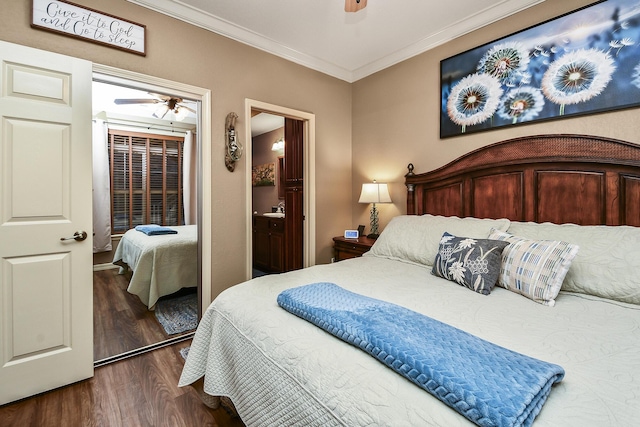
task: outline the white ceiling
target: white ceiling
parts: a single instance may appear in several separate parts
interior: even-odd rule
[[[284,127],[284,117],[270,114],[266,113],[261,113],[256,115],[251,118],[251,132],[253,137]]]
[[[344,13],[344,0],[127,0],[134,3],[179,19],[343,80],[353,82],[500,19],[544,1],[540,0],[466,0],[444,1],[410,0],[369,0],[366,8],[356,13]]]

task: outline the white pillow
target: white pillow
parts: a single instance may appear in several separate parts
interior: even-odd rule
[[[426,214],[421,216],[411,215],[402,215],[393,218],[382,232],[370,250],[364,255],[382,257],[427,266],[432,266],[438,252],[440,240],[445,232],[459,236],[486,239],[492,228],[506,231],[510,223],[509,219],[486,219],[437,216]]]
[[[587,294],[634,304],[640,304],[640,228],[629,226],[580,226],[573,224],[565,224],[512,222],[508,232],[522,237],[536,239],[558,239],[571,242],[580,246],[580,250],[573,262],[564,280],[562,290]]]
[[[509,245],[502,251],[502,262],[498,279],[498,285],[542,304],[550,306],[555,305],[555,299],[560,291],[565,277],[573,260],[578,252],[579,246],[567,242],[556,240],[537,240],[527,239],[494,229],[489,236],[490,239],[508,241]]]

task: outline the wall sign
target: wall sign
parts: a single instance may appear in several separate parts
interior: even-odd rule
[[[63,34],[120,49],[145,56],[146,39],[145,38],[146,26],[121,18],[63,0],[32,0],[32,27]]]
[[[567,117],[598,113],[640,106],[640,2],[636,0],[602,0],[589,6],[441,61],[440,137],[444,138],[473,132]]]

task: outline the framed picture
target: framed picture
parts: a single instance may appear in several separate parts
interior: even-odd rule
[[[441,98],[440,137],[445,138],[475,132],[523,124],[636,107],[640,105],[640,2],[636,0],[605,0],[591,5],[441,61]]]
[[[254,187],[265,186],[275,186],[275,163],[269,163],[265,164],[253,166],[252,171],[252,184]]]

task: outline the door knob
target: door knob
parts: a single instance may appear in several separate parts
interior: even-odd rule
[[[87,233],[84,231],[76,231],[72,237],[66,237],[60,238],[61,241],[74,240],[78,241],[82,241],[86,239],[87,237]]]

